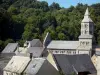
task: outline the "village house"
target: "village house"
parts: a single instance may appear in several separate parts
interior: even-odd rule
[[[44,52],[44,50],[42,42],[38,39],[34,39],[30,41],[27,41],[25,42],[23,47],[18,46],[18,43],[8,43],[8,44],[4,49],[2,52],[3,53],[13,53],[17,55],[18,57],[18,55],[21,56],[19,55],[24,56],[22,55],[27,56],[31,55],[29,54],[31,53],[33,57],[42,57]]]
[[[24,55],[23,54],[27,56],[31,55],[29,54],[31,53],[33,57],[39,57],[43,56],[43,52],[44,50],[42,42],[38,39],[34,39],[30,41],[27,41],[25,42],[23,47],[20,47],[15,51],[16,55],[22,55],[20,54]]]

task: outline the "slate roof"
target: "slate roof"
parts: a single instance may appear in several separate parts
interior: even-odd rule
[[[44,48],[42,47],[29,47],[27,51],[27,53],[32,53],[33,55],[33,57],[40,57],[43,52]]]
[[[48,32],[45,37],[43,43],[43,44],[46,48],[51,41],[51,38],[49,32]]]
[[[40,40],[38,39],[34,39],[31,41],[27,41],[24,43],[30,43],[30,46],[33,47],[42,47],[43,46]]]
[[[9,62],[4,69],[4,70],[12,72],[21,74],[24,70],[30,61],[30,58],[29,57],[19,56],[13,56],[11,60]]]
[[[62,41],[55,40],[51,41],[49,45],[48,44],[47,48],[52,50],[53,49],[77,49],[77,48],[79,45],[79,41]]]
[[[66,55],[58,54],[54,54],[54,57],[56,62],[58,66],[58,68],[60,68],[65,75],[70,75],[68,74],[76,73],[77,74],[79,72],[83,72],[87,71],[91,73],[91,74],[96,73],[96,70],[90,58],[87,54],[75,55]]]
[[[44,58],[36,58],[32,59],[32,60],[27,67],[24,72],[25,74],[32,75],[36,75],[39,70],[43,64],[45,60]]]
[[[50,64],[46,58],[33,58],[25,70],[23,75],[25,74],[26,75],[59,75],[59,72]]]
[[[11,53],[15,52],[16,47],[17,49],[18,43],[8,43],[8,44],[4,49],[2,52],[3,53]]]
[[[42,47],[42,44],[40,40],[38,39],[33,39],[31,42],[31,46],[34,47]]]
[[[12,57],[12,56],[16,55],[13,53],[4,53],[0,54],[0,75],[3,75],[3,68],[5,67]]]

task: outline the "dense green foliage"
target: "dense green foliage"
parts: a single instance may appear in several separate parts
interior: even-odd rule
[[[78,37],[80,33],[81,20],[83,19],[84,13],[87,7],[86,3],[85,5],[79,3],[77,6],[71,6],[68,8],[64,8],[60,7],[58,3],[53,3],[49,6],[48,7],[48,3],[44,1],[40,2],[35,0],[0,0],[0,48],[4,47],[7,43],[8,42],[14,42],[18,41],[20,44],[21,46],[25,39],[26,40],[36,38],[43,40],[44,37],[47,32],[50,32],[52,39],[67,40],[78,40]],[[90,10],[91,17],[95,24],[95,35],[96,42],[100,44],[100,3],[96,4],[94,4],[90,6],[89,7],[89,12]]]

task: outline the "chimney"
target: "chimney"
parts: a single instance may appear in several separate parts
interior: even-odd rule
[[[30,59],[32,59],[33,53],[30,53]]]

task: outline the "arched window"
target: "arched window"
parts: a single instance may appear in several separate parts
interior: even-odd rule
[[[82,45],[86,44],[84,43],[86,42],[82,42]]]
[[[73,51],[73,54],[76,54],[76,51]]]
[[[88,26],[86,23],[85,26],[86,30]]]
[[[89,45],[89,42],[86,42],[86,45]]]
[[[89,32],[85,30],[85,34],[87,34]]]

